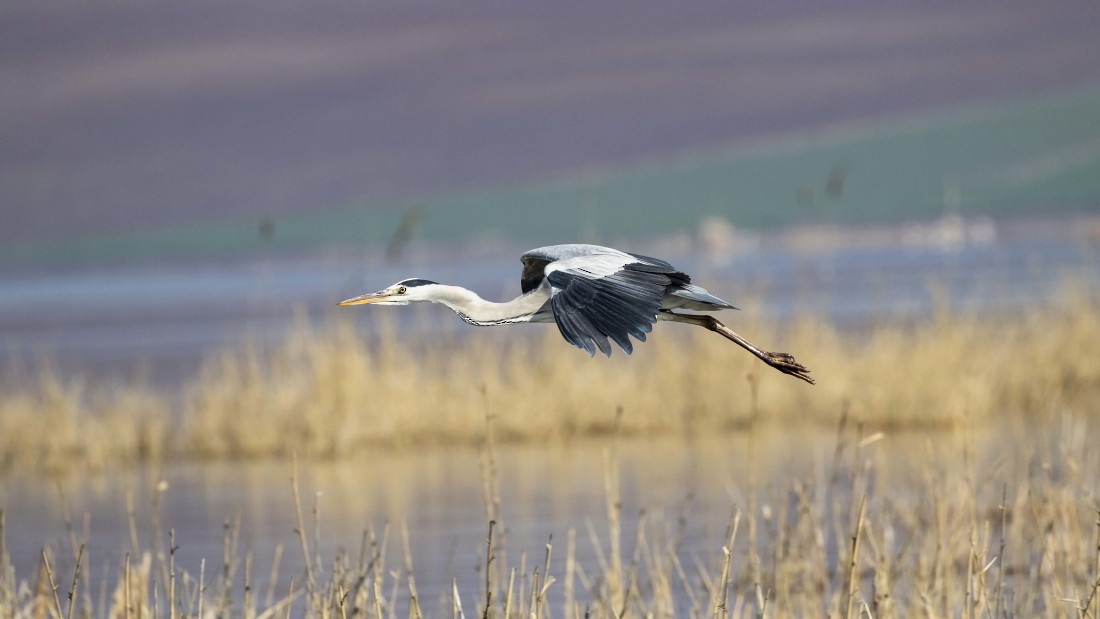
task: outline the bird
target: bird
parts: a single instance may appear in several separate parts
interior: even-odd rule
[[[467,323],[478,326],[493,326],[526,323],[555,323],[566,341],[594,356],[597,350],[607,356],[612,354],[612,341],[629,356],[633,350],[632,337],[643,343],[657,321],[678,322],[702,327],[719,334],[740,346],[774,369],[814,385],[808,369],[788,354],[761,349],[723,324],[712,315],[686,312],[708,312],[738,308],[691,282],[691,277],[664,260],[592,244],[560,244],[533,249],[522,254],[521,295],[510,301],[501,303],[485,300],[469,289],[420,278],[403,279],[382,290],[343,300],[338,305],[405,305],[421,302],[437,303],[448,307]]]

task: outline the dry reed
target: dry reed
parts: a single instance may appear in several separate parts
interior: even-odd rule
[[[241,559],[234,535],[225,535],[222,565],[212,576],[201,562],[198,579],[170,563],[169,574],[153,568],[154,561],[165,561],[163,548],[138,549],[110,576],[115,594],[95,608],[79,555],[46,549],[38,575],[21,581],[8,564],[0,511],[0,616],[13,619],[87,617],[239,617],[253,619],[290,616],[382,619],[397,616],[512,618],[649,617],[1034,617],[1095,618],[1100,561],[1100,526],[1095,509],[1100,478],[1100,454],[1085,437],[1096,434],[1091,420],[1051,419],[1039,424],[1013,422],[998,432],[977,436],[964,426],[938,432],[936,444],[902,452],[877,448],[877,438],[863,435],[859,423],[839,427],[836,438],[837,459],[820,461],[780,482],[753,488],[757,508],[745,517],[759,519],[760,540],[737,535],[742,513],[736,507],[726,532],[702,552],[682,550],[673,529],[659,512],[641,518],[631,543],[622,545],[617,455],[613,446],[605,462],[606,536],[602,540],[589,525],[596,565],[576,565],[570,528],[562,583],[551,559],[553,537],[530,568],[525,554],[509,564],[503,541],[492,533],[501,523],[489,523],[486,547],[470,549],[478,568],[451,576],[427,598],[419,596],[411,558],[418,541],[403,529],[401,548],[387,550],[388,528],[379,541],[372,528],[365,532],[357,559],[344,550],[327,559],[309,554],[296,472],[285,508],[293,511],[302,552],[300,573],[290,574],[290,590],[279,600],[272,596],[279,566],[273,566],[268,598],[261,606],[249,590],[250,557],[244,556],[244,575],[234,572]],[[72,574],[68,609],[57,594],[58,583]],[[749,571],[749,543],[760,553],[759,576]],[[169,562],[177,543],[170,533]]]
[[[881,325],[855,333],[839,331],[820,319],[803,318],[783,327],[749,320],[745,314],[731,316],[730,324],[766,347],[791,352],[812,369],[818,385],[808,386],[765,368],[740,349],[704,330],[662,323],[633,356],[591,359],[561,341],[554,328],[524,327],[476,331],[465,339],[417,347],[415,335],[364,337],[345,319],[319,327],[304,322],[282,344],[266,349],[253,345],[211,356],[179,402],[140,385],[97,388],[47,372],[29,386],[11,386],[0,398],[0,469],[58,470],[162,458],[234,458],[297,454],[305,458],[337,458],[363,451],[367,446],[478,442],[485,408],[499,411],[494,430],[502,441],[561,439],[612,432],[605,412],[622,406],[632,411],[620,430],[626,435],[700,433],[750,427],[753,423],[833,426],[842,407],[859,416],[868,428],[952,427],[965,421],[980,424],[1014,414],[1036,419],[1095,406],[1100,385],[1100,303],[1082,293],[1064,294],[1051,304],[1018,315],[993,317],[938,313],[926,322]],[[751,377],[751,398],[745,388],[745,376]]]

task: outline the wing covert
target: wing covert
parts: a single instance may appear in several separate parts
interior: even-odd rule
[[[564,260],[550,264],[545,276],[551,287],[550,306],[562,336],[572,344],[594,355],[597,348],[608,357],[612,350],[609,339],[630,355],[633,347],[630,336],[643,342],[655,323],[665,289],[671,282],[669,275],[643,263],[618,264],[612,271],[610,264],[585,264],[583,260]]]

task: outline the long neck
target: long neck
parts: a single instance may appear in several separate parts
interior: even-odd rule
[[[448,307],[454,311],[466,322],[480,326],[527,322],[536,314],[546,301],[545,295],[534,291],[507,302],[499,303],[486,300],[470,290],[456,286],[438,285],[435,301]]]

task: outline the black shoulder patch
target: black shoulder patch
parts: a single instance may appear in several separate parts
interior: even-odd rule
[[[413,279],[409,279],[398,282],[398,285],[402,285],[408,287],[415,287],[434,284],[438,283],[433,281],[424,279],[415,278]]]
[[[550,260],[541,259],[529,256],[525,256],[521,261],[524,267],[521,274],[521,290],[525,294],[539,287],[544,278],[544,269],[550,262]]]

